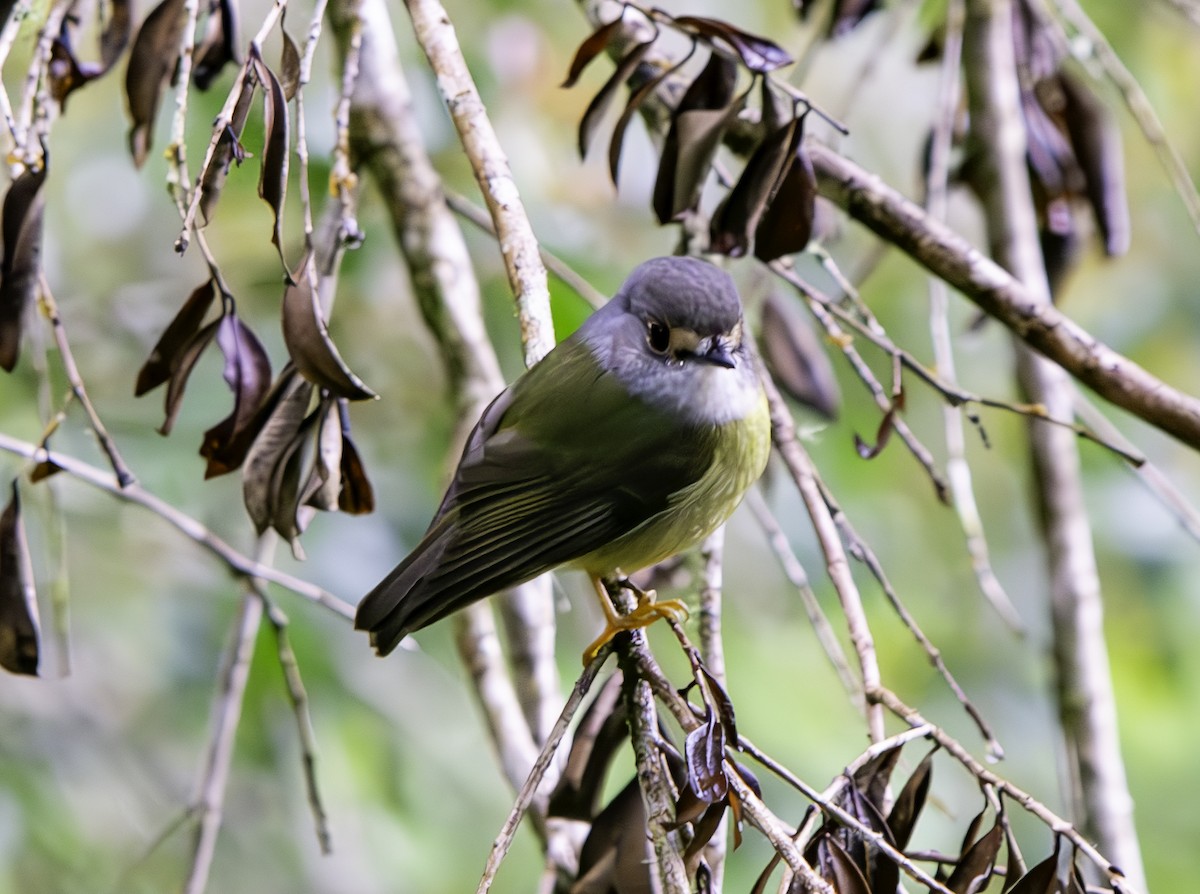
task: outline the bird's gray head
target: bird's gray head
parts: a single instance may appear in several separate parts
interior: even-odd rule
[[[647,261],[633,271],[611,302],[618,309],[635,317],[642,326],[649,351],[668,364],[680,364],[690,359],[728,367],[733,366],[742,343],[742,307],[734,283],[728,274],[709,263],[690,257],[662,257]]]
[[[744,393],[757,399],[757,381],[743,337],[742,306],[731,276],[709,263],[691,257],[663,257],[646,261],[633,271],[609,304],[595,314],[579,332],[604,365],[624,382],[630,391],[657,405],[677,405],[686,416],[701,415],[707,420],[725,416],[727,410],[735,418],[740,417]]]

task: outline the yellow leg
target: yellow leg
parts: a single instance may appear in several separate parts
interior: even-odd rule
[[[590,644],[583,654],[583,662],[586,667],[612,638],[620,632],[646,627],[661,618],[672,618],[681,623],[687,619],[689,613],[685,604],[677,598],[658,602],[654,590],[643,591],[626,579],[621,581],[621,586],[633,592],[637,598],[637,606],[627,614],[619,614],[613,604],[601,578],[591,578],[606,620],[606,627],[599,637]]]

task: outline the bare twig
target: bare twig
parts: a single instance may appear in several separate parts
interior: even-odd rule
[[[606,646],[583,670],[576,682],[557,721],[551,731],[519,792],[513,808],[494,842],[476,893],[486,894],[495,880],[495,876],[510,847],[521,820],[532,804],[571,721],[591,687],[599,671],[611,653],[611,646]]]
[[[296,722],[302,760],[305,786],[319,846],[323,854],[332,854],[332,839],[326,811],[320,794],[316,771],[317,750],[307,692],[304,686],[298,663],[287,632],[288,618],[269,598],[264,589],[256,585],[255,592],[263,602],[267,619],[275,635],[277,654]]]
[[[330,610],[347,620],[354,617],[354,607],[323,589],[286,573],[264,565],[242,554],[219,538],[198,521],[172,506],[135,483],[123,487],[109,474],[80,460],[0,433],[0,450],[20,456],[35,462],[48,462],[75,478],[109,493],[122,501],[141,506],[159,517],[220,559],[238,576],[257,578],[274,583]]]
[[[813,525],[825,559],[827,572],[842,605],[852,643],[857,654],[864,690],[869,693],[879,685],[881,679],[873,638],[863,608],[860,594],[851,574],[847,557],[839,537],[836,524],[825,501],[815,467],[796,436],[794,423],[786,405],[768,374],[762,369],[761,376],[769,400],[774,442],[799,491]],[[872,741],[878,741],[884,738],[883,713],[878,705],[868,703],[866,709],[868,729]]]
[[[206,887],[221,823],[230,765],[255,643],[263,615],[263,601],[249,591],[243,595],[219,679],[219,688],[213,710],[213,722],[205,764],[195,800],[198,824],[189,871],[183,889],[186,894],[201,894]]]
[[[50,322],[65,374],[73,395],[84,409],[91,428],[110,464],[120,487],[126,487],[136,480],[134,474],[125,463],[90,399],[74,358],[65,327],[46,278],[40,274],[39,297],[42,311]]]
[[[840,643],[811,586],[806,572],[792,548],[782,528],[757,488],[752,488],[744,499],[758,521],[785,574],[800,595],[802,605],[818,639],[845,690],[854,700],[859,709],[865,713],[866,705],[861,685],[854,677]]]
[[[988,546],[974,491],[970,466],[967,460],[962,407],[946,404],[942,412],[947,457],[946,468],[953,505],[965,537],[966,547],[980,591],[1001,619],[1015,632],[1024,633],[1024,624],[993,570]],[[960,104],[962,43],[965,18],[965,0],[950,0],[947,8],[945,32],[942,42],[942,59],[937,116],[935,120],[926,179],[926,208],[931,218],[941,221],[946,219],[950,157],[954,126]],[[939,278],[931,275],[928,282],[930,310],[929,322],[936,367],[939,377],[949,383],[958,383],[949,321],[947,285]]]

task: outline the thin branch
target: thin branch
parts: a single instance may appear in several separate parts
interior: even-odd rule
[[[608,298],[566,262],[543,246],[539,246],[540,257],[547,270],[561,281],[595,309],[607,302]],[[484,232],[495,238],[497,236],[495,226],[487,211],[474,203],[464,196],[447,187],[445,191],[447,204],[456,213]]]
[[[47,462],[75,478],[108,493],[122,501],[145,508],[223,561],[231,571],[242,577],[257,578],[276,584],[330,610],[345,619],[353,619],[356,608],[331,593],[306,581],[262,564],[242,554],[226,543],[198,521],[172,506],[136,483],[123,487],[109,474],[80,460],[0,433],[0,450],[20,456],[34,462]]]
[[[224,801],[233,749],[256,640],[263,614],[263,602],[252,592],[247,592],[242,599],[220,676],[220,688],[216,696],[208,752],[196,799],[198,825],[189,871],[183,888],[184,894],[202,894],[206,887],[222,818]]]
[[[255,591],[263,603],[267,619],[275,635],[278,660],[284,679],[297,727],[306,792],[317,838],[322,854],[332,854],[332,840],[327,814],[320,793],[316,771],[317,749],[307,693],[287,630],[289,622],[287,617],[270,599],[261,587],[256,586]]]
[[[73,352],[54,298],[44,274],[40,274],[39,297],[42,311],[50,322],[65,374],[73,395],[84,409],[90,426],[113,470],[119,486],[126,487],[136,481],[135,476],[124,461],[90,399],[74,358]]]
[[[532,804],[567,729],[600,670],[611,652],[611,645],[607,645],[585,668],[576,682],[559,716],[519,792],[515,803],[492,846],[484,871],[477,889],[477,894],[485,894],[489,891],[502,862],[507,854],[521,820]]]
[[[663,759],[658,740],[658,717],[654,697],[649,684],[635,676],[631,659],[626,674],[625,695],[630,737],[634,753],[639,786],[646,813],[647,830],[653,855],[650,872],[657,882],[662,894],[687,894],[691,889],[682,856],[679,834],[671,831],[675,821],[674,805],[677,797]],[[646,648],[644,631],[638,630],[632,635],[633,649]]]
[[[807,145],[816,171],[820,192],[881,237],[893,243],[1013,331],[1018,337],[1106,399],[1195,448],[1200,448],[1200,399],[1173,388],[1107,346],[1051,305],[1038,302],[1025,286],[953,231],[934,219],[880,179],[827,148],[810,141]]]
[[[792,548],[781,526],[757,488],[752,488],[746,495],[745,501],[761,527],[786,576],[799,593],[803,607],[816,636],[845,690],[851,696],[859,710],[865,714],[866,704],[861,685],[853,675],[841,645],[811,586],[806,572]]]
[[[975,496],[970,465],[967,460],[962,406],[947,405],[942,408],[944,434],[947,453],[946,469],[953,505],[964,535],[967,550],[979,589],[998,616],[1014,631],[1023,635],[1026,626],[995,574],[982,521]],[[958,115],[961,96],[961,62],[966,0],[950,0],[946,12],[937,115],[934,122],[926,181],[926,208],[932,219],[946,221],[950,159],[955,119]],[[939,277],[931,276],[928,281],[930,334],[938,377],[957,386],[956,367],[948,313],[949,299],[947,285]]]
[[[836,524],[824,498],[815,467],[796,436],[794,423],[787,407],[769,375],[763,370],[760,375],[769,400],[774,443],[797,487],[813,525],[825,559],[827,573],[841,602],[851,640],[857,654],[864,691],[869,692],[879,685],[881,678],[873,638],[863,608],[860,594],[851,574],[847,557],[839,537]],[[868,703],[866,710],[869,735],[873,742],[884,738],[883,713],[879,707]]]

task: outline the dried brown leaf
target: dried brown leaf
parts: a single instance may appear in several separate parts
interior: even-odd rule
[[[215,320],[193,334],[176,355],[171,365],[171,371],[164,403],[165,419],[158,432],[165,436],[169,434],[177,417],[188,380],[204,350],[212,342],[221,320]]]
[[[13,673],[38,676],[40,628],[33,579],[32,563],[20,510],[19,492],[16,479],[11,482],[11,497],[0,517],[0,666]]]
[[[733,189],[714,215],[711,228],[710,251],[738,258],[746,253],[766,204],[795,152],[802,128],[798,119],[794,119],[788,125],[767,135],[747,163]]]
[[[665,140],[653,195],[653,207],[660,223],[667,223],[698,203],[702,185],[707,176],[722,133],[740,109],[740,104],[731,105],[737,76],[736,63],[713,51],[703,70],[689,86],[678,104]]]
[[[710,803],[715,803],[725,798],[729,790],[729,781],[724,771],[725,737],[724,729],[716,715],[710,711],[704,723],[690,732],[685,741],[685,760],[689,785],[699,798]]]
[[[152,140],[152,132],[163,89],[176,70],[182,33],[186,23],[185,0],[163,0],[150,13],[142,24],[133,43],[126,75],[125,90],[132,125],[129,135],[130,150],[136,166],[141,167],[148,155]]]
[[[933,751],[922,760],[922,761],[906,782],[898,796],[888,816],[887,823],[898,849],[903,850],[907,847],[916,823],[924,806],[931,782]]]
[[[694,49],[694,45],[678,62],[666,68],[633,91],[614,127],[609,145],[609,165],[610,177],[614,185],[617,185],[621,154],[624,143],[624,135],[632,118],[648,97],[652,95],[663,82],[667,78],[679,69],[690,57]]]
[[[1050,856],[1030,869],[1027,873],[1006,889],[1006,894],[1062,894],[1062,887],[1059,881],[1057,871],[1059,859],[1057,846],[1055,852]]]
[[[211,0],[204,33],[194,50],[195,61],[192,71],[193,82],[201,90],[207,90],[226,65],[231,62],[237,62],[237,7],[231,0]]]
[[[283,336],[290,356],[299,370],[308,380],[338,396],[353,400],[359,400],[376,397],[375,393],[349,370],[329,335],[319,304],[317,292],[313,288],[306,269],[307,260],[295,282],[286,285],[282,306]]]
[[[278,516],[281,503],[289,502],[288,495],[281,493],[287,464],[303,440],[301,430],[306,421],[313,391],[312,384],[299,376],[291,375],[282,386],[281,396],[250,449],[242,466],[243,482],[243,498],[248,514],[260,534],[270,527]],[[298,497],[298,480],[296,486]]]
[[[0,262],[0,368],[11,372],[18,361],[23,319],[36,298],[41,269],[44,199],[42,192],[48,169],[48,156],[43,156],[42,168],[25,170],[13,181],[5,197],[0,215],[0,235],[3,245],[3,258]]]
[[[336,400],[326,397],[317,412],[318,422],[314,460],[307,479],[299,498],[302,504],[321,511],[334,511],[338,509],[340,492],[342,488],[341,473],[341,456],[343,444],[340,416]]]
[[[372,513],[375,507],[375,499],[373,489],[358,451],[351,438],[347,427],[343,427],[343,438],[341,452],[341,490],[338,496],[338,510],[353,515]]]
[[[618,32],[624,22],[621,16],[595,30],[580,44],[572,61],[567,77],[560,86],[564,88],[573,87],[584,70],[607,46],[612,37]]]
[[[252,45],[251,55],[258,79],[264,85],[264,140],[259,187],[259,195],[272,209],[274,220],[271,243],[276,246],[286,273],[288,266],[284,255],[282,231],[289,162],[289,120],[287,104],[282,85],[274,73],[264,62],[256,47]]]
[[[1131,239],[1131,227],[1126,194],[1123,157],[1120,131],[1104,104],[1098,100],[1087,85],[1063,70],[1059,75],[1059,81],[1065,100],[1063,115],[1067,134],[1086,181],[1086,193],[1101,233],[1105,253],[1110,256],[1122,255],[1128,250]]]
[[[755,230],[754,243],[754,256],[765,262],[802,251],[808,244],[813,232],[817,186],[814,168],[804,147],[801,143],[796,148],[781,181],[771,196]]]
[[[827,878],[833,885],[838,894],[871,894],[871,889],[862,870],[839,843],[833,837],[827,837],[823,843],[829,857]]]
[[[585,155],[595,130],[612,102],[619,88],[628,81],[647,54],[653,41],[652,39],[635,45],[617,64],[616,69],[600,90],[593,98],[580,121],[578,136],[578,145],[581,158]]]
[[[135,386],[135,396],[140,396],[157,387],[169,379],[173,369],[178,367],[179,354],[199,330],[215,298],[213,281],[209,280],[194,290],[162,333],[139,372]]]
[[[230,415],[205,432],[200,451],[201,456],[207,458],[218,457],[229,457],[234,445],[240,441],[244,432],[252,426],[271,387],[271,370],[268,356],[260,341],[236,314],[230,313],[221,318],[215,338],[225,359],[223,378],[234,394],[234,406]]]
[[[674,25],[684,30],[702,37],[721,40],[735,51],[749,70],[759,73],[769,72],[793,62],[792,57],[778,45],[766,38],[748,33],[724,21],[712,18],[695,16],[683,16],[674,19]]]
[[[1004,836],[1002,827],[998,821],[963,854],[946,882],[946,887],[958,894],[976,894],[986,886],[992,875]]]
[[[301,65],[301,56],[298,46],[286,30],[281,29],[282,39],[282,46],[279,79],[284,93],[285,101],[290,102],[295,96],[300,87]]]

